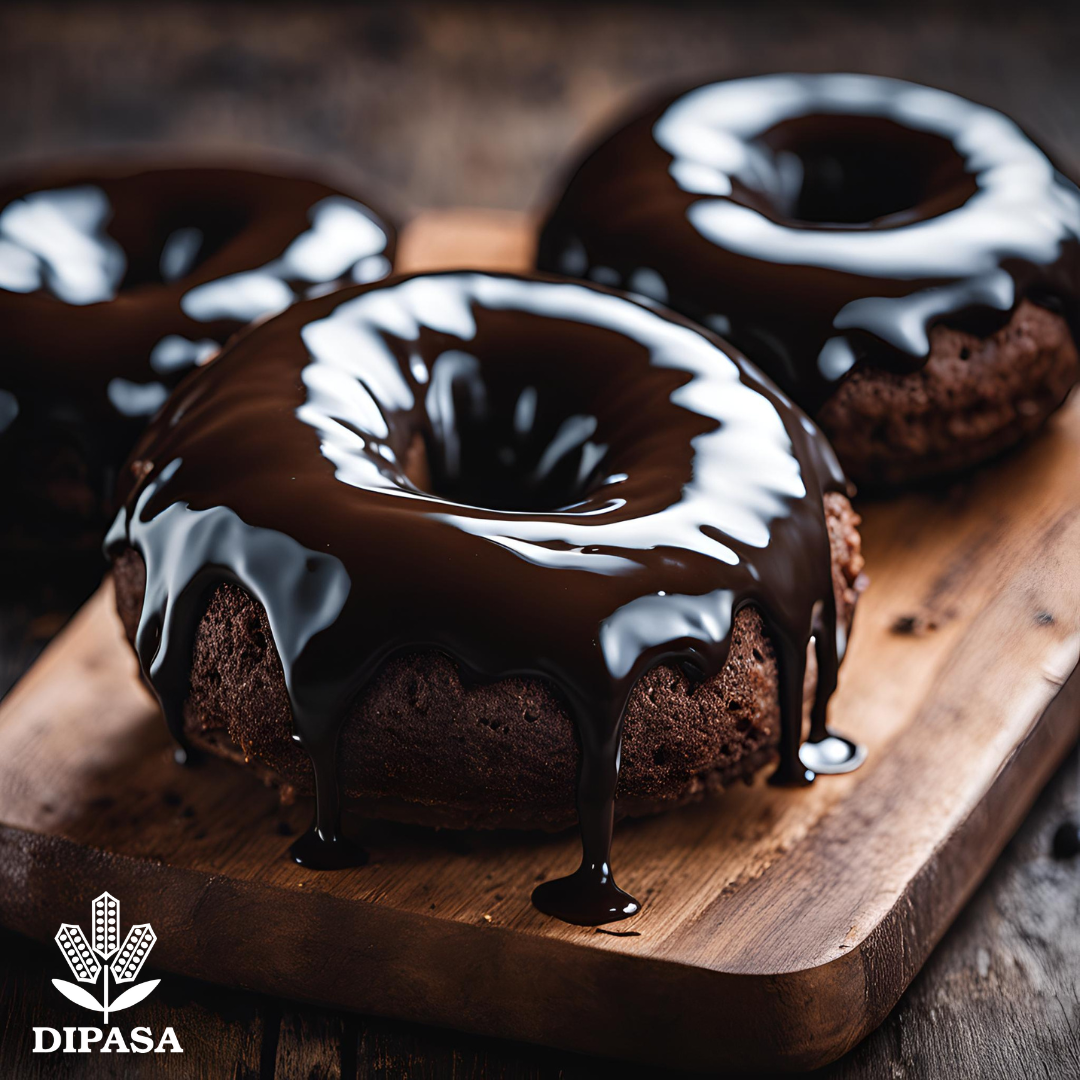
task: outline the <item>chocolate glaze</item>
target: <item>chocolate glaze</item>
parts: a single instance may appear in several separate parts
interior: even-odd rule
[[[570,922],[593,925],[630,916],[640,905],[613,882],[610,854],[623,710],[635,681],[651,666],[674,661],[706,678],[724,667],[734,615],[747,603],[760,608],[777,649],[782,719],[780,779],[799,783],[813,778],[799,759],[807,645],[814,637],[819,669],[812,738],[826,738],[825,715],[844,641],[838,633],[822,493],[845,485],[832,451],[815,426],[740,355],[695,325],[620,295],[572,281],[459,272],[400,279],[303,303],[242,337],[177,390],[137,445],[121,486],[123,505],[106,543],[113,556],[132,545],[146,563],[146,591],[135,646],[174,733],[181,735],[195,631],[211,590],[222,580],[241,584],[265,607],[292,705],[296,736],[314,762],[316,822],[292,851],[306,865],[329,867],[358,857],[343,847],[335,754],[342,719],[352,698],[387,658],[402,651],[442,650],[473,680],[538,675],[558,688],[576,724],[582,750],[578,798],[583,857],[577,872],[535,890],[537,907]]]
[[[667,304],[732,339],[803,406],[816,412],[842,378],[860,363],[904,372],[918,369],[929,356],[928,329],[939,320],[962,324],[983,333],[999,327],[1023,297],[1063,310],[1075,334],[1080,327],[1080,193],[1012,121],[999,113],[942,91],[872,75],[765,75],[706,85],[666,100],[615,133],[579,166],[544,226],[537,260],[541,268],[623,287]]]
[[[1075,821],[1069,820],[1060,824],[1056,830],[1052,839],[1051,849],[1055,858],[1062,859],[1073,858],[1080,854],[1080,828]]]
[[[0,374],[0,453],[15,454],[31,438],[71,441],[104,488],[145,424],[183,374],[216,353],[225,340],[248,323],[280,311],[300,298],[343,285],[379,279],[389,272],[394,240],[391,228],[364,205],[313,180],[228,168],[97,167],[83,166],[39,169],[33,176],[0,185],[0,314],[5,330],[5,358]]]

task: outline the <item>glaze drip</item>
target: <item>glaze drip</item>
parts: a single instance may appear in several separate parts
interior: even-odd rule
[[[822,493],[845,487],[831,450],[815,426],[734,351],[687,321],[578,282],[473,273],[449,273],[403,279],[303,303],[240,338],[175,393],[137,446],[121,487],[124,504],[106,543],[111,555],[133,546],[146,562],[147,588],[135,644],[174,732],[181,736],[193,638],[210,590],[223,580],[241,584],[266,610],[292,706],[295,735],[312,758],[317,792],[315,824],[292,853],[307,865],[329,866],[359,857],[341,838],[336,746],[348,705],[387,657],[432,649],[451,656],[470,680],[538,675],[556,688],[577,728],[581,749],[578,800],[583,860],[577,872],[536,889],[537,907],[569,922],[594,925],[633,915],[639,903],[617,887],[611,869],[611,840],[624,708],[637,679],[657,663],[682,663],[704,678],[722,670],[735,614],[748,603],[760,609],[778,653],[782,725],[780,779],[799,782],[811,778],[799,758],[807,646],[813,637],[820,671],[812,737],[822,737],[840,651]]]
[[[861,364],[912,372],[928,359],[930,327],[944,320],[986,333],[1003,324],[1022,298],[1062,308],[1075,333],[1080,329],[1080,193],[1010,119],[995,111],[941,91],[874,75],[768,75],[706,85],[665,101],[614,134],[579,167],[542,230],[539,267],[624,287],[676,308],[730,338],[807,409],[817,411],[841,379]]]

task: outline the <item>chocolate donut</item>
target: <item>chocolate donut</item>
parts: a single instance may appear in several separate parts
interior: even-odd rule
[[[624,718],[633,726],[624,810],[657,809],[752,772],[779,753],[779,780],[812,780],[807,760],[838,771],[858,764],[859,749],[826,729],[825,719],[857,591],[858,536],[835,457],[818,429],[738,353],[691,322],[592,285],[547,278],[455,272],[398,279],[304,303],[243,335],[175,392],[136,447],[121,482],[122,507],[108,538],[121,616],[174,735],[221,752],[241,754],[316,796],[316,823],[293,848],[296,859],[321,869],[357,858],[338,828],[342,791],[391,816],[465,824],[565,825],[574,818],[573,771],[584,858],[577,873],[537,889],[537,906],[568,921],[591,924],[632,915],[638,903],[616,887],[608,866]],[[812,729],[802,745],[804,685],[812,691]],[[817,671],[806,677],[810,641]]]
[[[949,93],[874,75],[768,75],[715,83],[664,100],[614,134],[580,164],[542,229],[539,267],[629,289],[672,307],[727,336],[821,422],[848,474],[861,483],[898,483],[966,467],[1010,445],[1037,426],[1061,403],[1080,371],[1074,340],[1080,318],[1080,193],[1009,118]]]
[[[388,274],[395,236],[385,221],[355,199],[313,180],[233,168],[164,168],[130,163],[123,166],[45,168],[0,186],[0,313],[7,341],[0,383],[0,463],[18,489],[6,495],[0,531],[11,542],[37,547],[85,538],[96,548],[110,515],[106,507],[115,474],[145,424],[183,374],[216,353],[226,338],[249,323],[280,311],[299,299],[345,284],[375,280]]]

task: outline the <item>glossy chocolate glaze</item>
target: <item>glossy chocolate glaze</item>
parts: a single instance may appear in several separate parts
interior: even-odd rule
[[[542,230],[539,267],[622,287],[667,304],[733,340],[804,407],[816,411],[846,374],[862,363],[904,372],[918,369],[929,355],[928,328],[943,320],[986,334],[1004,323],[1022,297],[1062,310],[1076,333],[1080,327],[1080,193],[1009,118],[951,94],[873,75],[768,75],[710,84],[665,100],[612,135],[579,166]]]
[[[385,277],[395,241],[391,227],[361,203],[317,181],[229,168],[167,168],[136,165],[51,168],[0,185],[0,315],[6,337],[0,380],[0,454],[31,439],[72,440],[105,487],[143,427],[184,373],[213,355],[232,334],[253,321],[275,314],[300,299],[336,287]]]
[[[1055,831],[1051,845],[1052,854],[1059,859],[1069,859],[1080,855],[1080,828],[1075,821],[1068,820],[1061,823]]]
[[[825,714],[844,640],[838,632],[822,494],[845,486],[831,449],[813,424],[734,350],[693,324],[626,297],[577,282],[459,272],[401,279],[304,303],[240,338],[175,393],[135,449],[121,489],[124,504],[107,541],[112,554],[134,546],[146,563],[146,592],[135,646],[174,733],[181,736],[194,636],[210,591],[221,581],[236,581],[264,606],[282,664],[298,738],[312,758],[316,781],[316,820],[293,854],[308,866],[337,866],[358,854],[342,848],[335,754],[340,725],[352,698],[387,658],[402,651],[442,650],[473,680],[538,675],[556,686],[576,724],[582,751],[578,798],[583,857],[577,872],[536,889],[536,906],[567,921],[593,925],[633,915],[639,904],[614,884],[610,854],[623,710],[635,681],[653,665],[673,661],[706,678],[725,665],[734,615],[747,603],[760,608],[777,651],[782,721],[780,778],[793,783],[813,778],[799,759],[807,646],[814,638],[819,670],[812,739],[826,739]]]

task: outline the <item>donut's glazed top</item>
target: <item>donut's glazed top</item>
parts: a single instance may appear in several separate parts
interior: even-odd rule
[[[633,684],[647,668],[668,660],[708,677],[725,663],[733,616],[744,603],[759,606],[778,648],[785,734],[782,771],[797,780],[806,645],[814,635],[822,672],[815,720],[821,733],[839,650],[822,493],[844,484],[832,452],[813,424],[734,351],[700,328],[628,298],[581,283],[472,273],[451,273],[401,279],[300,304],[241,337],[176,392],[139,442],[122,480],[123,507],[109,536],[109,549],[137,548],[146,562],[146,593],[136,642],[141,661],[175,731],[181,731],[193,636],[210,587],[224,579],[241,583],[265,607],[291,698],[296,732],[315,764],[319,822],[299,847],[299,858],[325,866],[338,833],[334,752],[339,724],[351,699],[384,659],[400,650],[442,649],[475,679],[524,674],[546,677],[560,691],[577,725],[583,752],[579,802],[585,852],[582,871],[536,899],[540,907],[575,921],[607,921],[637,909],[611,882],[608,859],[622,712]]]
[[[805,407],[816,410],[839,381],[860,362],[902,371],[918,368],[929,355],[928,328],[937,321],[960,321],[983,333],[1001,324],[1023,296],[1065,311],[1075,334],[1080,324],[1080,193],[1012,121],[999,113],[942,91],[872,75],[768,75],[710,84],[665,101],[614,134],[580,165],[542,231],[539,266],[630,289],[662,302],[716,329],[737,343]]]
[[[0,377],[0,430],[32,401],[39,409],[58,400],[76,404],[80,415],[101,419],[144,418],[156,411],[182,373],[211,356],[230,335],[252,321],[280,311],[297,300],[335,286],[375,280],[388,274],[394,241],[392,229],[365,205],[317,181],[232,168],[166,168],[135,165],[51,168],[0,186],[0,314],[6,340]]]

